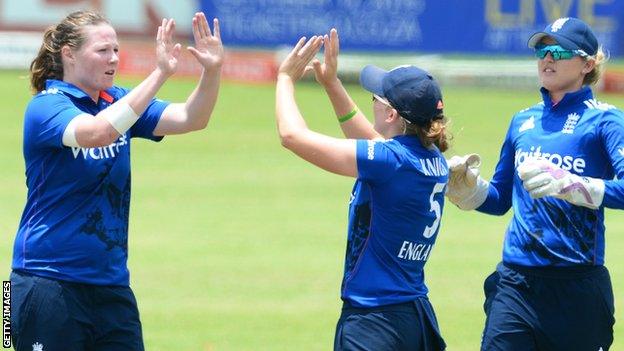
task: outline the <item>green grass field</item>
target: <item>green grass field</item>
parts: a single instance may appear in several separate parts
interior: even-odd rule
[[[159,144],[139,140],[133,146],[133,189],[129,239],[131,283],[139,301],[147,350],[329,350],[332,346],[334,329],[340,310],[339,292],[346,238],[347,205],[353,180],[324,172],[304,162],[280,146],[274,122],[274,86],[225,83],[208,129],[191,135],[169,137]],[[459,211],[452,205],[446,207],[439,237],[426,269],[430,295],[450,351],[477,351],[484,320],[482,282],[500,260],[503,235],[509,216],[497,217]],[[483,155],[483,176],[491,176],[511,114],[538,101],[538,93],[445,87],[445,112],[453,119],[454,145],[447,155],[477,152]],[[30,96],[24,72],[1,72],[0,77],[0,109],[3,122],[0,131],[0,266],[5,277],[9,275],[12,244],[26,194],[21,146],[23,110]],[[621,212],[607,211],[607,264],[612,276],[616,298],[616,329],[613,350],[624,350],[624,216]],[[306,83],[298,86],[298,100],[311,129],[340,137],[340,131],[324,91],[314,84]],[[167,83],[158,96],[181,102],[195,85],[192,81],[178,80]],[[372,117],[370,95],[357,86],[347,88],[365,113]],[[602,100],[624,108],[624,96],[602,96]],[[119,85],[133,86],[137,81],[120,79]]]

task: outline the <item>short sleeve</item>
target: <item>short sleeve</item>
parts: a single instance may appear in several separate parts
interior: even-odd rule
[[[131,137],[137,137],[159,141],[164,138],[161,136],[155,136],[153,133],[166,107],[171,103],[160,99],[153,98],[146,109],[135,124],[131,128]]]
[[[24,138],[25,144],[35,148],[53,147],[58,148],[63,147],[62,138],[65,129],[70,121],[78,115],[85,113],[81,110],[72,102],[70,98],[61,93],[41,93],[32,99],[26,109],[24,121]]]
[[[387,141],[357,140],[356,148],[357,156],[358,178],[363,180],[380,183],[389,179],[400,165],[400,161],[396,154],[389,146]]]

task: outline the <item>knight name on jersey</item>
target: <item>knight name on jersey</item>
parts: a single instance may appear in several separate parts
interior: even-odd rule
[[[433,158],[419,159],[422,169],[423,173],[427,176],[444,176],[448,174],[448,169],[446,165],[445,165],[440,157]]]
[[[84,159],[90,158],[96,160],[114,158],[119,154],[120,147],[124,146],[128,144],[127,136],[124,134],[115,142],[107,146],[94,148],[90,148],[72,147],[73,156],[76,160],[81,154]]]
[[[425,244],[412,242],[408,241],[404,241],[398,253],[397,257],[402,259],[414,261],[426,261],[431,251],[433,244]]]
[[[524,162],[525,162],[527,158],[542,158],[547,160],[565,170],[571,170],[578,174],[582,174],[586,166],[586,161],[582,158],[575,158],[570,155],[562,155],[555,153],[542,152],[541,146],[536,146],[538,147],[531,146],[529,151],[525,151],[521,148],[518,148],[515,153],[515,164],[516,168]]]

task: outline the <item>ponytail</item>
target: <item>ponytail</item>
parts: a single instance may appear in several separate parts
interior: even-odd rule
[[[445,152],[449,147],[449,139],[447,136],[447,125],[448,121],[444,115],[440,114],[434,119],[423,125],[412,124],[406,123],[406,135],[417,135],[424,147],[429,147],[434,144],[441,152]]]

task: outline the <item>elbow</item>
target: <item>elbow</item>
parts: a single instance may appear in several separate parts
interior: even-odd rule
[[[501,204],[497,206],[489,206],[485,204],[480,205],[482,206],[477,207],[477,211],[496,216],[502,216],[506,214],[509,210],[511,208],[511,204],[507,205],[508,204]]]
[[[280,129],[279,134],[281,145],[285,148],[295,152],[295,150],[300,148],[305,142],[307,129],[299,129],[295,128],[293,129],[289,128],[287,129]]]
[[[182,127],[180,131],[181,133],[185,133],[199,131],[205,129],[207,126],[210,118],[210,114],[206,114],[205,116],[192,114],[186,110],[184,119],[182,123]]]
[[[210,116],[209,116],[205,118],[196,119],[191,123],[188,125],[187,132],[199,131],[204,129],[207,127],[209,119]]]
[[[501,209],[499,210],[494,211],[491,213],[490,214],[497,216],[501,216],[505,215],[508,211],[508,209]]]
[[[116,131],[111,133],[107,131],[102,131],[100,132],[94,132],[87,136],[84,140],[80,140],[79,143],[81,147],[89,148],[109,146],[113,143],[118,139],[120,135]]]
[[[281,133],[280,131],[280,141],[282,146],[287,149],[291,150],[294,146],[296,143],[296,135],[293,133]]]
[[[193,126],[192,131],[198,131],[202,130],[206,128],[208,124],[208,122],[207,120]]]

